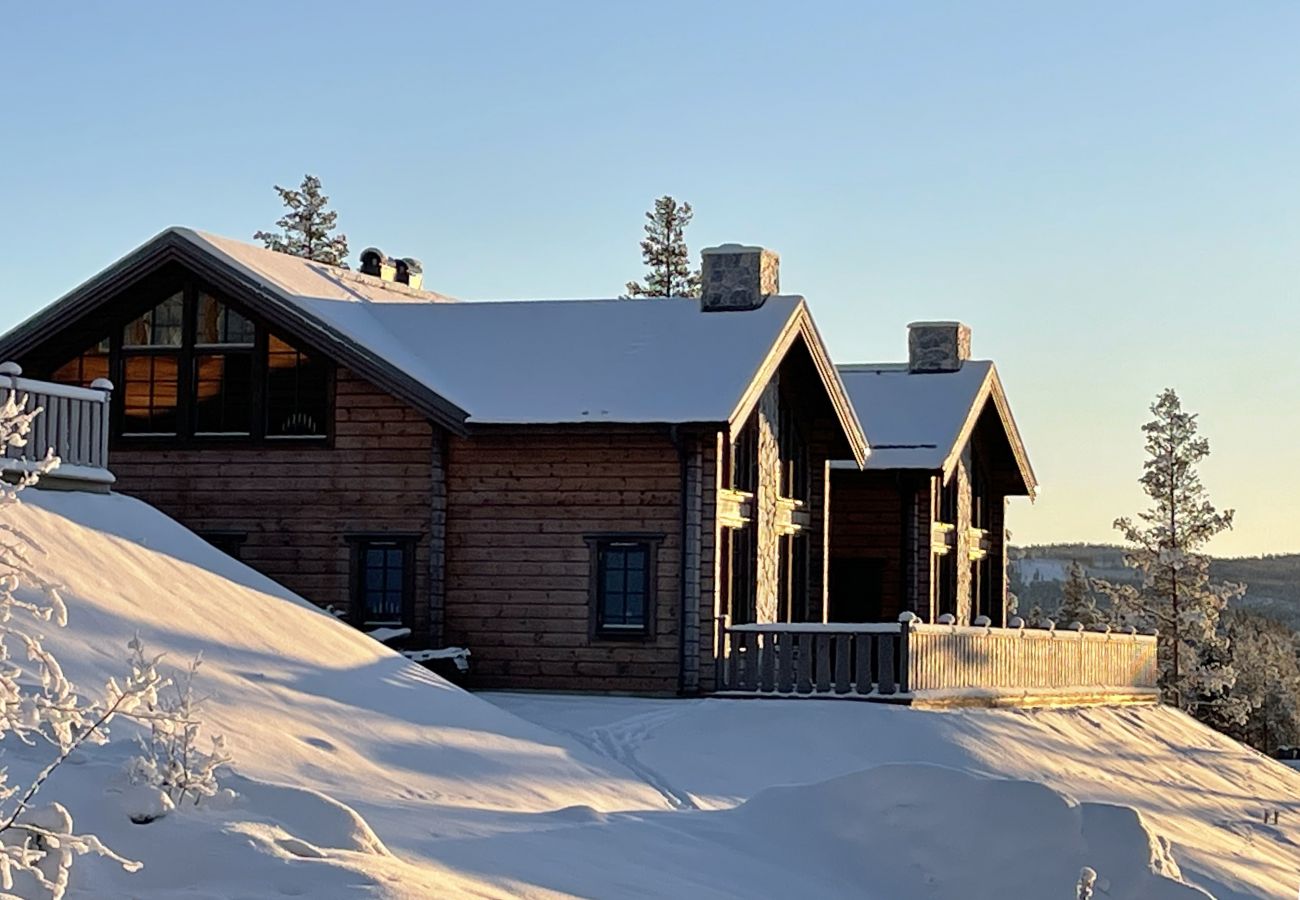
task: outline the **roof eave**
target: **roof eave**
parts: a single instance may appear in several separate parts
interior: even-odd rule
[[[1038,483],[1013,416],[995,364],[991,365],[971,405],[966,418],[943,464],[942,473],[945,480],[951,476],[966,444],[970,439],[987,400],[992,399],[1015,459],[1019,476],[1026,495],[1032,499],[1036,497]]]
[[[0,338],[0,359],[23,355],[46,336],[106,302],[119,289],[151,270],[172,261],[183,263],[218,287],[258,300],[259,311],[276,326],[305,333],[310,340],[330,346],[346,365],[377,383],[428,416],[431,420],[459,436],[466,433],[467,412],[424,386],[334,328],[309,313],[247,271],[232,264],[192,237],[189,229],[172,226],[33,315]]]
[[[729,416],[728,425],[734,429],[746,420],[756,405],[765,385],[770,381],[796,339],[803,337],[851,451],[859,468],[863,467],[870,452],[869,444],[843,383],[810,314],[805,300],[801,297],[790,317]]]

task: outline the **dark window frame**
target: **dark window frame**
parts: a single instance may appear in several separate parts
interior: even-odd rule
[[[349,599],[348,620],[356,627],[362,629],[369,627],[399,627],[414,628],[416,552],[420,535],[411,533],[368,532],[344,535],[349,547],[350,566],[349,571]],[[373,548],[396,549],[402,551],[402,591],[400,621],[395,625],[391,622],[370,621],[366,617],[366,588],[365,583],[366,569],[364,563],[366,551]]]
[[[585,535],[584,539],[588,546],[590,558],[589,589],[589,635],[592,641],[637,642],[652,642],[656,636],[658,574],[657,570],[659,550],[665,536],[660,533],[617,532]],[[603,620],[604,604],[604,573],[602,569],[603,551],[616,544],[641,546],[646,554],[643,611],[644,624],[640,627],[606,625]]]

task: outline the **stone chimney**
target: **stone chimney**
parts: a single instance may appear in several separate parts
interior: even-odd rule
[[[768,296],[779,293],[779,255],[775,252],[761,247],[726,244],[702,250],[701,274],[701,311],[751,310],[759,308]]]
[[[960,370],[964,361],[971,357],[971,329],[961,322],[950,321],[946,322],[917,322],[909,324],[909,370],[916,373],[931,372],[954,372]]]

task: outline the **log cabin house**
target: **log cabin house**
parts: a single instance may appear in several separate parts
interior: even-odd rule
[[[952,372],[887,374],[834,367],[803,298],[779,293],[779,258],[766,249],[729,244],[703,251],[701,299],[462,302],[422,289],[419,263],[365,250],[357,273],[184,228],[169,228],[0,338],[0,393],[17,392],[48,411],[36,436],[63,455],[80,489],[113,489],[145,499],[242,561],[363,629],[409,628],[411,647],[462,645],[473,650],[472,686],[513,689],[853,696],[915,701],[928,691],[980,689],[995,697],[1092,686],[1100,697],[1150,698],[1155,643],[1142,636],[1032,634],[1022,629],[929,624],[938,613],[1002,609],[1000,498],[1033,491],[1033,480],[992,365],[961,359]],[[932,324],[912,331],[922,347],[963,339],[963,331]],[[873,455],[858,416],[881,435]],[[912,420],[943,424],[918,438]]]
[[[851,462],[833,464],[831,498],[832,535],[829,561],[830,621],[892,621],[908,610],[929,623],[948,615],[963,626],[984,616],[992,626],[1003,626],[1008,619],[1005,514],[1008,498],[1035,495],[1037,482],[993,361],[970,359],[970,329],[957,322],[918,322],[909,326],[909,360],[905,363],[841,365],[838,371],[871,439],[872,451],[864,469]]]

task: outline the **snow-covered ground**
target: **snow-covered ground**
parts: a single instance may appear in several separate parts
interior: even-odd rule
[[[27,491],[21,507],[3,513],[44,547],[36,567],[67,586],[70,623],[48,639],[75,681],[89,689],[120,671],[133,633],[179,666],[201,651],[200,690],[209,696],[204,725],[226,736],[235,760],[223,783],[236,794],[182,809],[147,825],[133,825],[120,768],[133,752],[131,724],[116,725],[110,745],[85,752],[55,773],[46,792],[72,809],[79,830],[91,830],[145,868],[134,875],[93,857],[76,863],[73,897],[651,897],[1068,898],[1082,864],[1098,869],[1103,898],[1290,897],[1300,868],[1300,776],[1171,712],[1157,709],[929,712],[835,701],[689,701],[464,693],[291,595],[142,504],[124,497]],[[45,760],[42,751],[6,746],[4,762],[19,778]],[[1263,809],[1280,810],[1278,825],[1263,825]]]

